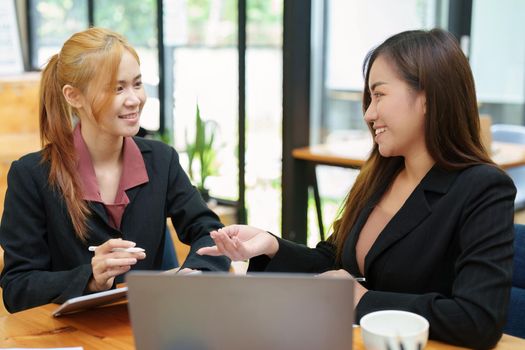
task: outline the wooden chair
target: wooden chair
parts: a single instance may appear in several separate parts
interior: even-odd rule
[[[180,241],[170,219],[167,220],[167,225],[175,250],[177,258],[180,263],[183,263],[188,255],[191,247],[185,244]]]

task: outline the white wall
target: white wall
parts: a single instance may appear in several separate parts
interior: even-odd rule
[[[353,90],[362,90],[363,86],[362,69],[361,69],[364,58],[368,51],[395,33],[411,29],[421,29],[434,27],[433,21],[435,4],[433,0],[345,0],[330,0],[328,11],[328,20],[327,87],[334,89]]]
[[[525,65],[525,0],[474,0],[473,7],[470,60],[476,84],[478,99],[483,102],[500,103],[524,103]]]

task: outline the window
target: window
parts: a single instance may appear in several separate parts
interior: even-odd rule
[[[239,197],[239,97],[239,54],[237,43],[239,34],[238,23],[238,1],[232,0],[204,1],[177,1],[164,3],[165,46],[167,71],[172,70],[173,74],[169,75],[167,85],[173,85],[173,126],[174,144],[181,154],[182,164],[187,168],[185,153],[187,140],[193,138],[195,131],[195,116],[197,102],[202,118],[212,123],[216,131],[214,173],[205,180],[212,197],[224,200],[238,201]],[[246,4],[247,17],[246,84],[246,154],[246,190],[248,223],[278,230],[280,224],[280,207],[275,204],[280,202],[282,97],[282,0],[248,0]]]
[[[525,124],[525,110],[524,106],[525,92],[525,42],[522,37],[525,30],[525,23],[522,18],[525,13],[525,3],[518,0],[504,0],[496,2],[474,0],[472,14],[470,61],[475,80],[480,113],[490,115],[493,123],[517,124],[521,125]]]
[[[237,201],[238,197],[238,165],[237,160],[238,132],[237,128],[238,118],[238,62],[237,39],[237,2],[233,0],[224,1],[185,1],[165,2],[165,49],[169,58],[165,63],[172,68],[173,75],[165,78],[172,80],[174,103],[173,117],[174,145],[181,153],[186,151],[187,140],[194,138],[196,106],[199,105],[201,119],[213,122],[216,135],[214,142],[216,154],[214,167],[215,173],[206,180],[205,186],[209,189],[211,196]]]
[[[31,30],[30,37],[32,40],[30,44],[31,49],[30,64],[32,68],[41,69],[52,55],[58,52],[65,41],[74,33],[82,30],[88,27],[88,13],[87,2],[83,0],[66,1],[58,0],[30,0],[28,9],[30,20],[30,26]]]
[[[247,0],[247,41],[246,64],[246,200],[248,222],[252,225],[264,228],[278,234],[281,230],[281,180],[282,146],[282,38],[283,0]]]

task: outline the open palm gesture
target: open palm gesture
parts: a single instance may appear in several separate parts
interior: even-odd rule
[[[251,226],[243,225],[231,225],[209,233],[216,245],[211,247],[203,247],[196,252],[201,255],[206,255],[215,256],[224,255],[234,261],[240,261],[249,259],[255,256],[262,255],[274,256],[278,249],[278,243],[276,238],[266,231]]]

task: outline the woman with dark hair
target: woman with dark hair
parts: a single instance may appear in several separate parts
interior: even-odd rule
[[[439,28],[428,31],[409,31],[394,35],[369,53],[364,64],[365,82],[363,104],[364,118],[374,138],[374,146],[344,204],[340,217],[334,224],[334,232],[326,242],[321,242],[313,249],[278,238],[262,230],[246,226],[232,226],[210,233],[217,246],[202,249],[197,253],[213,255],[223,254],[235,260],[251,259],[250,270],[309,272],[348,277],[366,277],[366,282],[355,284],[356,321],[369,312],[387,309],[405,310],[420,314],[430,322],[430,338],[474,348],[488,348],[496,344],[501,336],[506,316],[511,284],[513,245],[513,204],[516,189],[509,177],[492,162],[480,139],[478,114],[473,77],[467,60],[453,36]]]
[[[160,142],[132,137],[138,132],[140,116],[146,97],[142,83],[139,56],[122,35],[100,28],[91,28],[75,34],[66,41],[59,53],[51,58],[42,73],[40,93],[40,131],[43,150],[23,157],[12,164],[8,176],[8,186],[0,230],[0,243],[4,250],[4,267],[0,279],[5,307],[12,312],[52,302],[60,303],[72,297],[112,288],[129,269],[161,269],[166,233],[166,218],[170,216],[181,241],[192,245],[192,252],[184,263],[183,268],[228,271],[229,259],[222,257],[203,257],[193,253],[199,248],[214,244],[208,233],[223,226],[218,218],[206,205],[181,168],[176,150]],[[146,251],[121,251],[136,245]],[[88,251],[88,246],[97,246],[94,252]]]

